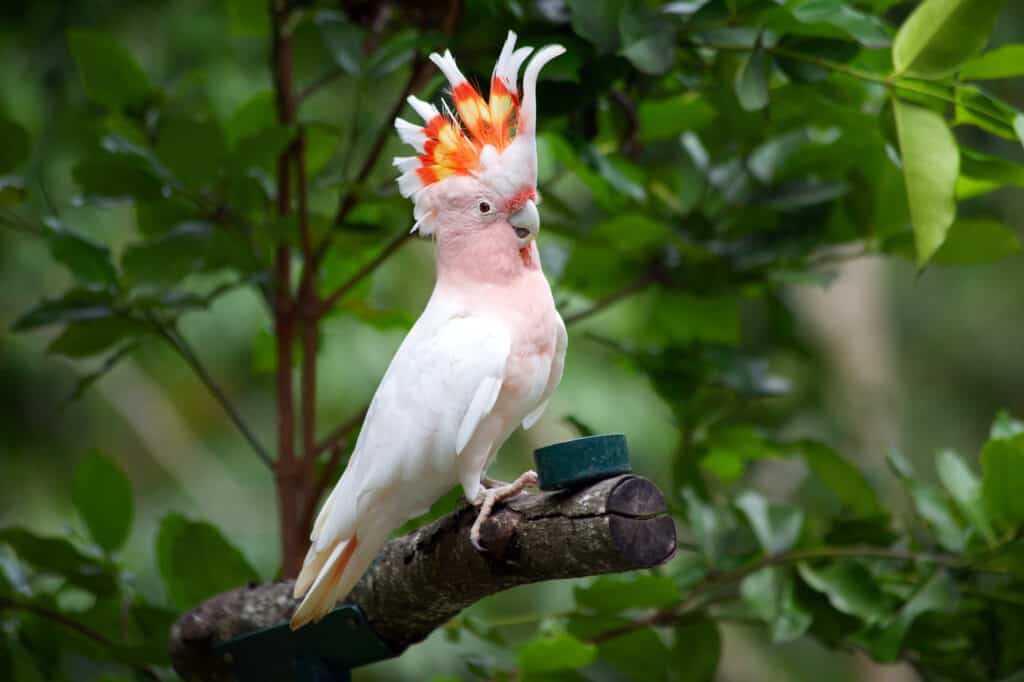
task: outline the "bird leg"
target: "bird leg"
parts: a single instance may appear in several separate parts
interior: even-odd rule
[[[480,530],[484,522],[489,518],[496,503],[519,495],[528,487],[535,487],[539,484],[536,472],[528,470],[511,483],[497,485],[493,485],[498,482],[488,479],[483,480],[484,484],[493,486],[480,492],[475,502],[479,507],[478,515],[470,531],[471,542],[477,551],[484,552],[485,548],[480,543]]]

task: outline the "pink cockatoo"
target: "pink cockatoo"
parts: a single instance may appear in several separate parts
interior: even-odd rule
[[[467,500],[481,507],[470,536],[479,551],[479,529],[495,503],[536,485],[536,475],[530,470],[511,484],[496,484],[483,476],[501,446],[520,424],[527,430],[539,419],[562,374],[568,335],[542,271],[535,238],[538,233],[536,131],[536,84],[541,67],[565,51],[561,46],[547,46],[535,53],[525,70],[521,105],[517,85],[519,69],[534,50],[515,47],[516,35],[510,32],[493,71],[488,101],[465,79],[450,52],[429,55],[449,81],[456,114],[410,96],[409,104],[425,121],[423,127],[398,118],[394,124],[402,140],[416,149],[418,155],[394,159],[401,194],[414,200],[415,231],[434,239],[437,281],[426,308],[400,346],[374,396],[348,466],[319,513],[311,535],[312,543],[294,589],[296,597],[306,596],[290,621],[293,629],[321,618],[354,587],[395,528],[424,512],[452,486],[460,483]]]

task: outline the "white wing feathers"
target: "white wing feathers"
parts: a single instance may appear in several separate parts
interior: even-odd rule
[[[568,340],[567,332],[561,317],[557,316],[559,324],[556,333],[555,351],[547,383],[543,392],[539,405],[526,415],[522,421],[523,430],[528,430],[534,426],[544,413],[547,407],[550,397],[559,384],[563,375],[564,363]]]
[[[430,471],[445,468],[469,441],[482,420],[491,411],[501,389],[511,344],[506,325],[488,318],[469,316],[437,320],[437,316],[424,314],[398,350],[375,395],[348,467],[321,511],[312,535],[318,552],[351,535],[359,517],[373,502],[376,491],[392,490],[407,483],[413,486],[431,483],[422,479]],[[408,496],[400,495],[390,498],[387,504],[401,506]],[[398,517],[406,510],[395,508]]]

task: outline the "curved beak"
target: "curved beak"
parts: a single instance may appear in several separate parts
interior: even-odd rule
[[[527,202],[517,211],[509,216],[509,222],[515,231],[523,246],[534,238],[538,232],[540,227],[540,222],[539,213],[536,205],[533,200],[527,200]]]

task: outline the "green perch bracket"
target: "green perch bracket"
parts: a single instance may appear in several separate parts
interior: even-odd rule
[[[341,604],[318,623],[292,631],[286,623],[248,633],[225,642],[217,647],[217,651],[231,666],[241,682],[261,682],[267,680],[293,680],[297,682],[350,682],[353,668],[394,657],[399,653],[392,651],[370,627],[363,612],[353,604]],[[603,479],[631,472],[626,439],[623,434],[608,434],[580,438],[539,448],[534,453],[540,488],[547,491],[581,487]]]

